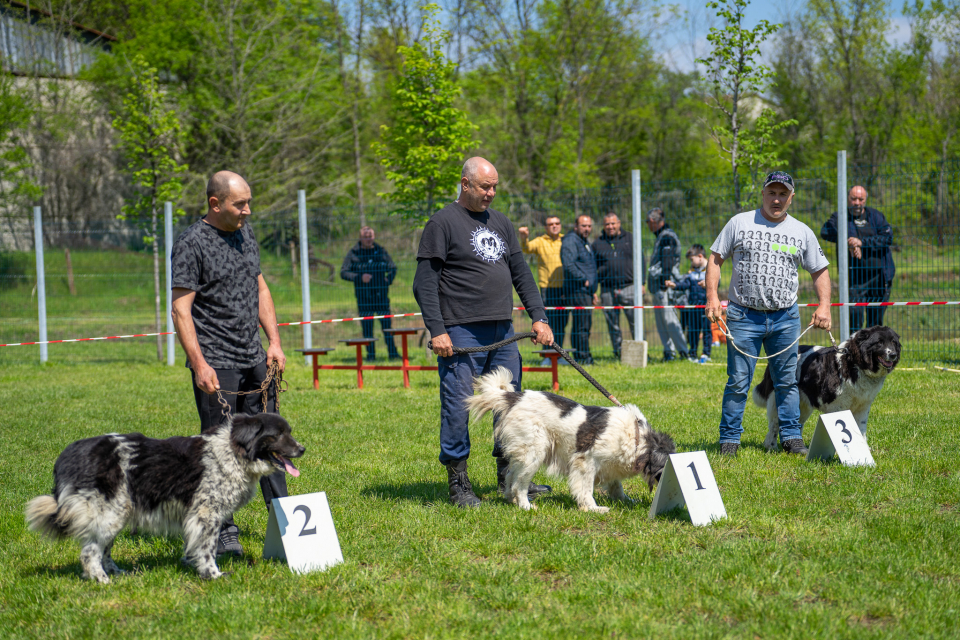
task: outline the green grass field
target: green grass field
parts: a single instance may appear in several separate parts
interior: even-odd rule
[[[681,363],[636,370],[609,364],[592,368],[595,376],[623,400],[637,403],[656,428],[672,433],[681,451],[707,450],[730,518],[702,528],[692,526],[683,509],[649,522],[650,493],[638,478],[625,485],[638,502],[630,507],[599,499],[613,509],[604,515],[577,512],[563,480],[550,479],[555,491],[532,513],[521,512],[496,495],[490,418],[473,428],[472,478],[483,499],[482,507],[465,513],[446,503],[445,472],[438,462],[438,400],[435,373],[413,374],[413,389],[401,389],[398,372],[370,373],[366,390],[357,391],[351,372],[326,372],[316,393],[299,358],[291,360],[281,407],[307,451],[298,479],[288,479],[291,493],[327,492],[346,562],[325,572],[296,577],[282,564],[261,559],[267,512],[259,498],[237,513],[246,558],[220,563],[232,576],[206,583],[179,562],[182,540],[121,533],[113,552],[120,566],[134,572],[103,586],[81,581],[77,543],[44,541],[25,529],[23,503],[52,489],[52,466],[61,449],[73,440],[102,433],[139,431],[157,437],[194,433],[199,425],[185,369],[118,357],[99,364],[5,365],[0,374],[0,398],[7,414],[0,454],[0,636],[21,638],[487,638],[571,638],[954,638],[960,634],[960,538],[958,534],[960,378],[944,371],[894,371],[871,414],[870,439],[877,468],[850,468],[765,453],[760,446],[766,431],[764,411],[748,406],[743,448],[737,460],[720,459],[715,441],[725,369]],[[560,392],[585,403],[606,402],[586,381],[565,368]],[[548,375],[526,374],[527,388],[547,389]]]

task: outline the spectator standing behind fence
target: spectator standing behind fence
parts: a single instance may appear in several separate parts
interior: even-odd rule
[[[655,208],[648,213],[646,222],[649,230],[657,237],[652,251],[647,283],[647,289],[653,297],[655,305],[666,306],[671,304],[666,282],[670,280],[676,282],[680,276],[679,268],[681,252],[681,246],[677,234],[666,224],[663,209]],[[655,309],[654,314],[658,333],[664,348],[664,362],[675,360],[674,350],[678,352],[681,359],[688,359],[688,347],[675,309]]]
[[[538,262],[538,282],[542,299],[546,307],[563,307],[563,268],[561,258],[561,248],[563,235],[561,231],[562,225],[559,216],[551,215],[546,218],[545,223],[547,233],[529,241],[529,228],[522,225],[518,230],[522,253],[536,255]],[[547,309],[546,316],[554,335],[555,343],[562,347],[569,312],[561,309],[551,310]]]
[[[576,218],[574,233],[567,234],[562,240],[561,255],[564,274],[564,306],[591,306],[594,301],[593,295],[597,288],[597,266],[589,238],[594,223],[589,215],[581,215]],[[592,324],[592,309],[572,310],[571,348],[575,350],[575,359],[582,364],[593,364],[589,341]]]
[[[603,217],[603,233],[593,244],[593,250],[596,257],[598,282],[601,288],[599,303],[603,306],[618,306],[633,307],[635,303],[634,286],[632,234],[622,232],[620,218],[611,211]],[[619,359],[621,355],[622,336],[620,326],[620,318],[621,310],[626,315],[630,330],[631,340],[634,333],[634,309],[604,309],[604,313],[615,357]]]
[[[375,232],[370,226],[364,226],[360,231],[359,241],[351,249],[345,257],[340,272],[341,278],[353,283],[360,316],[390,315],[389,288],[397,275],[397,268],[387,251],[375,241]],[[383,333],[390,360],[400,359],[392,334]],[[360,320],[363,338],[372,338],[374,330],[374,319]],[[368,362],[375,360],[375,342],[366,345]],[[381,330],[391,329],[392,324],[390,318],[380,318]]]
[[[893,235],[891,226],[880,211],[865,206],[868,195],[864,187],[855,185],[848,193],[848,249],[850,256],[848,268],[850,302],[885,302],[889,301],[895,270],[891,247]],[[836,211],[823,226],[820,233],[825,241],[838,243],[838,215]],[[882,325],[886,307],[866,307],[866,327]],[[852,306],[849,310],[851,332],[859,330],[864,322],[864,308]]]
[[[512,337],[513,289],[517,292],[531,319],[535,343],[548,346],[555,340],[545,317],[544,306],[529,268],[525,261],[511,223],[503,214],[489,207],[495,196],[499,178],[495,167],[482,157],[468,159],[463,166],[460,197],[433,215],[425,226],[418,251],[413,291],[422,312],[424,324],[432,335],[432,349],[437,356],[440,382],[440,461],[447,469],[450,502],[462,508],[478,506],[481,502],[474,492],[467,473],[467,460],[470,454],[469,413],[463,401],[473,394],[474,379],[500,366],[511,371],[514,390],[521,391],[522,362],[516,342],[491,350],[454,354],[453,348],[485,347]],[[495,439],[493,454],[496,458],[498,489],[504,492],[506,470],[509,464]],[[529,499],[550,490],[547,485],[528,485]]]
[[[217,390],[234,392],[224,395],[232,413],[256,414],[262,411],[261,392],[240,396],[236,392],[250,392],[260,389],[272,362],[277,361],[282,372],[285,365],[273,300],[260,268],[259,246],[247,220],[250,216],[251,191],[244,178],[232,172],[220,171],[207,184],[207,214],[178,237],[172,249],[172,315],[178,337],[186,354],[203,434],[226,421],[217,396]],[[231,515],[220,529],[216,553],[242,555],[238,528]],[[287,496],[285,472],[279,471],[259,481],[268,509],[272,499]],[[275,386],[268,390],[266,412],[276,412]],[[268,340],[266,353],[262,347],[258,325],[262,326]]]
[[[711,324],[705,313],[705,308],[681,309],[681,323],[686,334],[689,350],[689,360],[703,364],[710,361],[712,342]],[[707,261],[704,248],[701,244],[695,244],[687,251],[686,256],[691,262],[692,270],[676,282],[668,279],[665,283],[666,287],[680,291],[688,291],[687,304],[693,306],[706,305],[706,294],[705,281]],[[701,331],[703,335],[703,356],[697,361],[697,352]]]
[[[762,190],[762,208],[738,214],[728,221],[712,246],[707,269],[707,316],[715,322],[722,315],[718,289],[721,264],[731,255],[733,270],[726,313],[726,322],[730,336],[727,349],[728,380],[723,394],[719,439],[722,455],[736,456],[741,438],[743,413],[757,360],[739,351],[757,357],[762,347],[768,356],[768,369],[774,383],[782,449],[790,454],[807,454],[802,437],[797,382],[797,342],[800,335],[800,316],[797,301],[800,267],[811,273],[819,304],[810,323],[828,331],[831,326],[828,263],[812,230],[786,213],[795,195],[793,180],[787,173],[778,171],[767,175]]]

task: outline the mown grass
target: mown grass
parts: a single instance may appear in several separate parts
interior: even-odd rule
[[[894,372],[871,414],[870,439],[877,468],[848,468],[763,452],[764,411],[748,406],[744,446],[737,460],[721,459],[715,446],[724,368],[677,363],[637,370],[611,365],[593,367],[593,374],[622,399],[637,403],[656,427],[673,434],[681,451],[706,449],[730,517],[705,528],[692,527],[683,509],[649,522],[650,495],[640,479],[627,482],[627,492],[639,500],[633,507],[599,500],[613,509],[604,515],[577,512],[563,480],[549,479],[555,490],[534,513],[522,513],[496,496],[489,418],[474,428],[471,476],[485,502],[468,513],[446,504],[445,472],[438,462],[438,398],[434,373],[413,374],[411,390],[401,389],[398,372],[373,372],[364,391],[355,390],[351,372],[324,372],[319,393],[312,389],[308,370],[294,358],[286,375],[291,391],[282,396],[282,411],[307,449],[300,478],[289,480],[291,493],[327,492],[346,563],[324,572],[296,577],[282,564],[261,559],[267,514],[259,498],[238,512],[246,558],[221,563],[232,576],[206,583],[180,564],[181,540],[122,533],[113,555],[131,574],[104,586],[81,581],[77,544],[44,542],[25,529],[23,503],[51,488],[53,462],[66,443],[94,434],[138,431],[157,437],[194,433],[199,426],[184,368],[118,361],[96,365],[6,365],[0,372],[0,401],[5,410],[3,443],[0,447],[0,636],[28,638],[145,637],[369,638],[472,638],[669,637],[673,638],[956,637],[960,630],[960,546],[958,538],[960,381],[951,373],[903,370]],[[603,399],[573,371],[563,370],[562,394],[596,404]],[[526,387],[545,390],[549,377],[527,373]]]

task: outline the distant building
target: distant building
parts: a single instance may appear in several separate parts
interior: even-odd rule
[[[0,0],[0,70],[17,75],[34,77],[67,78],[75,77],[82,69],[91,65],[100,53],[109,52],[115,38],[79,24],[69,22],[37,8],[15,0]]]

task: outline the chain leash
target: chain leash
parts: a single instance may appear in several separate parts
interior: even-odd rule
[[[216,393],[219,402],[221,406],[222,415],[227,418],[230,414],[230,406],[224,397],[225,394],[241,396],[261,393],[262,407],[262,412],[267,413],[268,393],[271,383],[274,385],[275,393],[275,413],[280,414],[280,393],[287,391],[287,387],[282,378],[283,373],[277,360],[273,360],[268,367],[267,375],[261,384],[260,388],[247,391],[229,391],[218,389]]]

